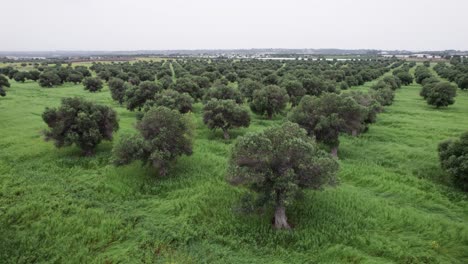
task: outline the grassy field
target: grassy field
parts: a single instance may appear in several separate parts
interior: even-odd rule
[[[438,142],[468,130],[468,92],[460,92],[453,106],[438,110],[428,106],[419,96],[420,85],[406,86],[397,92],[395,104],[386,109],[367,133],[357,137],[341,137],[340,156],[340,185],[320,192],[306,191],[304,199],[288,208],[290,222],[296,227],[293,231],[274,231],[270,225],[271,211],[263,213],[241,214],[238,209],[244,189],[230,186],[225,180],[226,160],[235,138],[249,131],[257,131],[282,122],[281,115],[270,121],[254,115],[251,128],[232,131],[233,141],[223,141],[221,131],[214,133],[204,126],[201,119],[201,105],[197,104],[192,115],[197,127],[193,156],[180,158],[166,178],[158,178],[153,171],[137,163],[121,168],[115,168],[110,163],[111,142],[100,144],[96,157],[81,157],[76,147],[56,149],[52,143],[43,141],[41,131],[46,127],[41,118],[45,106],[59,106],[60,98],[68,96],[82,96],[97,102],[113,106],[119,113],[121,128],[116,137],[134,132],[135,115],[113,102],[107,89],[95,94],[84,91],[79,84],[49,89],[40,88],[35,82],[13,83],[6,96],[0,100],[0,263],[140,263],[144,262],[175,263],[468,263],[468,197],[451,187],[439,165],[436,151]],[[369,89],[367,84],[357,89]]]

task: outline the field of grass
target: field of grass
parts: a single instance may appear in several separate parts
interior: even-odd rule
[[[202,124],[201,105],[197,104],[192,116],[197,127],[193,156],[179,158],[167,177],[159,179],[152,170],[137,163],[121,168],[115,168],[110,163],[111,142],[100,144],[95,157],[82,157],[76,147],[56,149],[51,142],[44,142],[40,132],[47,127],[40,117],[46,106],[58,106],[62,97],[79,96],[114,107],[120,116],[120,128],[117,138],[134,132],[135,115],[113,102],[107,89],[95,94],[84,91],[80,84],[48,89],[40,88],[35,82],[13,83],[6,96],[0,100],[0,262],[5,263],[233,263],[468,263],[468,196],[451,187],[439,165],[436,151],[438,142],[468,130],[468,92],[460,92],[455,104],[446,109],[433,109],[419,97],[419,85],[406,86],[397,92],[395,103],[379,115],[377,123],[372,125],[367,133],[357,137],[341,136],[340,157],[340,185],[320,192],[307,191],[303,199],[288,208],[289,221],[295,226],[294,231],[275,231],[270,227],[271,212],[243,214],[238,209],[244,189],[230,186],[225,180],[226,161],[235,138],[249,131],[257,131],[282,122],[284,117],[279,116],[271,121],[253,115],[251,128],[233,130],[231,141],[223,141],[221,131],[212,132]],[[367,84],[357,89],[369,89]]]

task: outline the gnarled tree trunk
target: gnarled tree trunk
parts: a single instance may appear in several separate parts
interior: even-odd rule
[[[287,221],[286,210],[285,206],[284,205],[284,198],[281,190],[276,190],[276,205],[274,219],[274,227],[277,229],[290,229],[290,226]]]
[[[356,129],[353,129],[352,132],[352,136],[354,137],[358,135],[358,133]]]
[[[274,223],[274,227],[277,229],[289,229],[291,228],[287,222],[286,209],[284,206],[280,205],[278,205],[275,210]]]
[[[331,154],[332,156],[337,158],[338,156],[338,146],[336,146],[331,149]]]
[[[230,138],[230,136],[227,129],[223,129],[223,133],[224,137],[225,140],[229,140]]]

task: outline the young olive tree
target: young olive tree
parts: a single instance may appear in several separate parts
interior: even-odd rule
[[[169,164],[179,156],[192,154],[192,130],[188,119],[177,111],[164,107],[153,107],[147,111],[137,123],[136,127],[139,132],[136,136],[122,137],[118,143],[114,146],[113,153],[114,165],[121,166],[130,163],[135,160],[141,160],[144,164],[149,164],[158,170],[159,174],[163,176],[167,175]]]
[[[203,121],[209,128],[213,130],[219,128],[223,130],[224,136],[226,140],[230,138],[228,130],[233,128],[242,127],[248,127],[250,124],[250,117],[248,111],[234,101],[232,100],[222,100],[212,99],[204,106],[203,111]]]
[[[81,148],[84,155],[92,155],[97,145],[103,140],[112,140],[113,132],[117,131],[119,127],[116,112],[112,109],[106,106],[100,105],[76,97],[74,98],[66,98],[62,100],[62,105],[58,108],[47,108],[42,115],[43,120],[48,125],[49,130],[45,131],[45,137],[46,141],[53,140],[55,144],[58,148],[74,144]]]
[[[271,204],[275,207],[274,220],[274,227],[278,229],[291,229],[287,219],[286,208],[298,195],[303,189],[318,189],[324,185],[336,183],[336,173],[338,169],[338,163],[327,153],[321,150],[313,139],[307,136],[306,131],[293,123],[287,122],[280,126],[270,128],[258,133],[250,133],[238,139],[233,148],[228,167],[228,178],[233,185],[244,185],[258,194],[258,201],[264,204]]]
[[[256,90],[253,95],[253,98],[250,104],[250,107],[253,112],[257,114],[262,115],[266,114],[269,120],[274,114],[281,113],[285,109],[287,104],[289,100],[289,97],[286,90],[275,85],[269,85],[259,90]]]

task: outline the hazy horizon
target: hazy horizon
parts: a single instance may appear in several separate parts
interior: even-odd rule
[[[89,0],[69,2],[54,0],[35,1],[29,0],[18,0],[3,3],[4,14],[0,17],[2,41],[0,45],[0,51],[8,52],[61,51],[115,51],[192,50],[259,49],[348,49],[430,51],[437,50],[468,50],[468,28],[468,24],[464,19],[464,11],[468,9],[468,3],[455,0],[446,0],[442,6],[438,1],[405,1],[401,0],[389,1],[353,0],[307,1],[302,0],[280,1],[253,1],[241,0],[231,4],[213,0],[204,0],[193,2],[178,0],[167,2],[144,0],[131,1],[127,0],[102,0],[98,2]]]

